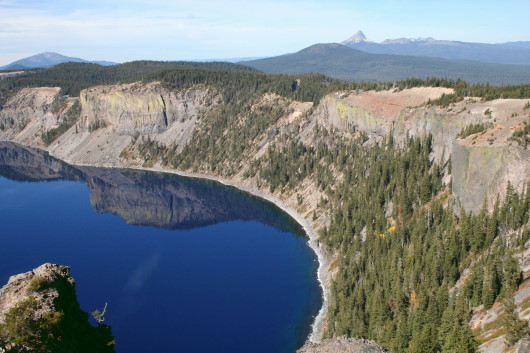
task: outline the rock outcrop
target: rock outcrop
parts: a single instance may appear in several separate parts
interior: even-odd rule
[[[390,352],[378,345],[373,341],[362,339],[357,339],[341,337],[331,339],[326,339],[319,343],[308,342],[296,353],[369,353],[381,353]]]
[[[440,108],[422,105],[430,99],[437,99],[443,94],[451,94],[452,90],[444,88],[433,88],[423,87],[398,91],[366,92],[339,93],[326,96],[316,110],[315,115],[317,121],[325,126],[343,131],[355,132],[360,131],[373,138],[380,139],[385,137],[392,133],[394,138],[398,143],[402,143],[409,137],[421,137],[431,134],[433,138],[434,157],[440,160],[449,158],[452,150],[452,142],[463,127],[470,124],[482,122],[484,117],[477,114],[456,114]]]
[[[31,271],[10,277],[8,283],[0,289],[0,324],[3,323],[6,312],[31,296],[35,298],[39,304],[39,311],[34,314],[41,317],[43,314],[57,311],[55,303],[60,294],[58,288],[54,284],[61,282],[61,285],[65,284],[73,289],[75,285],[75,280],[70,275],[70,267],[55,265],[47,263]],[[41,290],[39,286],[45,284]]]
[[[74,352],[85,353],[93,352],[114,353],[114,342],[109,325],[91,326],[88,321],[88,314],[80,309],[75,290],[75,281],[70,275],[70,267],[46,263],[31,271],[12,276],[4,287],[0,289],[0,344],[6,347],[16,348],[19,352],[34,351],[52,351],[58,353]],[[23,317],[14,316],[13,310],[23,311]],[[49,317],[54,317],[52,327],[47,324],[42,328],[42,322],[50,323]],[[50,332],[39,332],[45,330]]]

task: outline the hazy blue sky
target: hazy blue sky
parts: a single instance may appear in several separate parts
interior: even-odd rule
[[[274,0],[261,1],[219,0],[153,0],[149,1],[129,0],[17,0],[0,0],[0,66],[18,59],[46,51],[53,51],[92,60],[101,59],[121,62],[140,59],[170,60],[268,56],[296,51],[315,43],[340,42],[361,29],[370,40],[381,41],[388,38],[409,37],[431,37],[443,39],[493,43],[511,41],[530,41],[530,0],[442,0],[382,0],[361,1],[351,0],[304,1]]]

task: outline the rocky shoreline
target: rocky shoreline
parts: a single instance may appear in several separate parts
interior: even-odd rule
[[[322,340],[320,343],[306,343],[303,348],[298,351],[298,353],[324,353],[322,352],[331,353],[389,353],[391,352],[383,348],[373,341],[365,339],[358,339],[343,337],[336,337],[338,338]]]

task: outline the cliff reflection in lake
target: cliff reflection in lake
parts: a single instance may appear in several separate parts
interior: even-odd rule
[[[84,311],[90,312],[109,303],[105,322],[112,326],[118,353],[163,352],[172,351],[206,353],[232,352],[292,353],[303,344],[310,331],[310,326],[321,305],[321,291],[316,278],[317,258],[308,246],[300,226],[286,214],[270,203],[214,182],[185,178],[168,174],[126,170],[70,166],[39,151],[8,143],[0,143],[0,259],[0,281],[5,283],[10,275],[27,271],[47,262],[69,265],[77,282],[78,299]]]
[[[84,182],[90,190],[90,201],[96,211],[102,213],[108,212],[120,215],[129,224],[152,226],[169,229],[187,229],[235,220],[254,220],[286,232],[304,236],[302,227],[285,213],[279,213],[278,207],[269,202],[251,196],[233,187],[222,186],[214,181],[192,179],[175,175],[134,170],[85,167],[75,167],[55,159],[42,152],[7,142],[0,142],[0,175],[12,180],[21,181],[46,181],[63,180]]]

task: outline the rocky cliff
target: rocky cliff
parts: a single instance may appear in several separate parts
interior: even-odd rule
[[[65,122],[68,109],[73,105],[75,99],[66,100],[64,105],[52,111],[51,107],[58,98],[59,88],[49,88],[43,87],[22,89],[14,96],[10,98],[0,113],[0,140],[9,140],[28,145],[47,149],[51,153],[63,159],[82,164],[99,165],[120,165],[120,154],[130,143],[132,138],[147,134],[162,143],[175,145],[176,150],[180,150],[190,141],[203,113],[213,110],[218,103],[217,93],[203,87],[179,91],[167,91],[155,82],[148,84],[129,84],[109,86],[98,86],[82,91],[80,95],[81,112],[75,123],[71,123],[68,128],[47,146],[42,139],[43,134],[58,128],[61,123]]]
[[[325,97],[317,108],[312,118],[322,125],[341,131],[353,132],[360,131],[377,140],[392,134],[396,142],[401,143],[409,137],[432,135],[433,141],[433,158],[444,162],[452,157],[453,192],[457,202],[457,209],[461,206],[470,211],[476,212],[480,210],[485,199],[489,199],[489,206],[492,207],[497,194],[503,196],[509,181],[519,193],[523,190],[530,176],[530,151],[512,138],[514,131],[521,131],[530,120],[528,112],[524,107],[527,101],[505,99],[483,102],[476,99],[468,99],[446,108],[424,105],[427,101],[450,91],[446,89],[434,88],[416,88],[394,92],[367,92],[337,93]],[[485,130],[462,138],[457,137],[461,131],[471,125],[483,125]]]
[[[9,99],[0,111],[0,135],[5,139],[15,138],[16,134],[25,128],[31,121],[39,121],[43,127],[48,128],[52,126],[56,123],[56,119],[50,108],[60,90],[60,87],[42,87],[40,88],[26,88],[22,89],[15,95]]]
[[[81,310],[77,301],[75,289],[75,281],[70,275],[70,267],[46,263],[31,271],[10,277],[8,283],[0,289],[0,348],[19,352],[42,351],[51,351],[59,353],[74,352],[99,352],[110,353],[114,352],[114,343],[109,325],[101,325],[95,328],[88,323],[88,314]]]
[[[513,144],[498,144],[494,145],[484,144],[469,145],[462,141],[455,141],[453,155],[453,192],[457,202],[455,207],[462,207],[467,210],[479,211],[485,199],[488,203],[488,208],[492,209],[497,197],[503,198],[509,182],[519,193],[525,188],[530,174],[530,151]]]
[[[433,142],[434,156],[438,159],[446,159],[450,157],[452,150],[452,143],[458,133],[467,125],[483,122],[484,118],[481,114],[468,114],[468,111],[454,112],[457,108],[449,110],[425,105],[429,99],[435,99],[444,94],[450,93],[451,89],[425,87],[397,91],[336,93],[325,97],[315,112],[315,118],[322,124],[343,131],[360,131],[373,138],[386,138],[391,132],[397,142],[402,142],[409,137],[433,135]]]
[[[113,86],[100,86],[87,89],[81,92],[80,99],[82,107],[81,116],[86,128],[111,125],[116,133],[120,135],[151,134],[161,134],[177,124],[179,129],[192,129],[200,116],[206,109],[211,98],[207,89],[198,89],[174,92],[163,88],[155,82],[146,85],[138,84],[132,84]]]
[[[0,324],[5,322],[5,314],[14,307],[31,296],[37,300],[39,304],[39,310],[35,312],[35,316],[41,316],[47,313],[57,311],[55,303],[59,295],[59,285],[53,285],[60,282],[73,290],[76,281],[70,277],[70,267],[48,264],[43,264],[43,265],[31,271],[10,277],[8,283],[0,289]],[[43,289],[38,290],[43,283],[47,284],[41,288]]]

